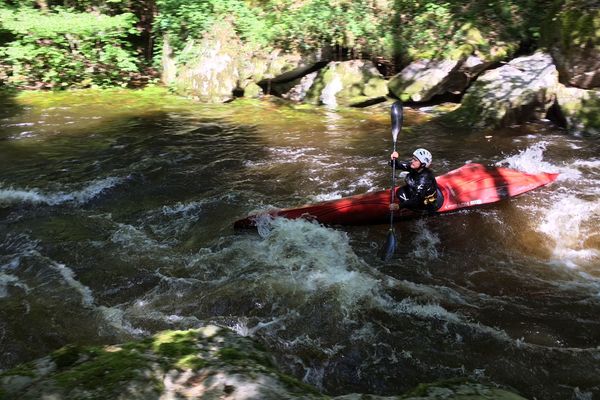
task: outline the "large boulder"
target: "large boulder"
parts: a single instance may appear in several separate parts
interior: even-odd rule
[[[495,61],[485,61],[476,56],[469,56],[459,60],[451,59],[435,61],[429,60],[418,60],[410,64],[399,73],[390,79],[388,86],[391,92],[397,97],[405,101],[426,102],[435,96],[448,93],[459,94],[463,92],[478,75],[491,66],[495,64]]]
[[[520,57],[499,68],[486,71],[473,83],[464,96],[461,105],[457,110],[450,113],[447,117],[453,123],[474,128],[498,128],[537,119],[544,118],[555,100],[556,90],[558,83],[558,73],[549,54],[538,52],[530,56]]]
[[[279,371],[273,358],[259,344],[248,338],[239,336],[230,330],[213,326],[184,331],[166,331],[139,341],[103,347],[88,347],[68,346],[56,351],[49,356],[0,373],[0,399],[36,400],[41,399],[152,400],[184,399],[271,400],[289,399],[322,400],[409,400],[445,399],[449,400],[470,399],[525,400],[521,396],[498,387],[459,379],[430,384],[422,384],[409,394],[394,396],[380,396],[365,394],[351,394],[335,397],[322,394],[315,388]]]
[[[232,331],[213,326],[185,331],[165,331],[143,341],[105,347],[66,347],[53,353],[47,357],[0,374],[0,398],[23,399],[121,399],[125,400],[172,399],[275,399],[318,396],[317,390],[275,370],[272,357],[251,340],[237,335]]]
[[[555,13],[550,13],[542,32],[542,42],[549,50],[554,59],[560,74],[561,83],[585,89],[600,88],[600,2],[588,2],[583,6],[580,0],[569,0]]]
[[[442,93],[460,94],[464,92],[469,86],[481,73],[495,65],[498,61],[485,61],[478,57],[473,55],[466,58],[461,64],[459,68],[454,70],[450,75],[444,88]]]
[[[234,90],[239,87],[239,83],[243,66],[241,62],[248,52],[229,23],[215,24],[211,31],[206,33],[203,39],[198,43],[190,41],[178,57],[177,75],[172,83],[178,93],[186,95],[203,102],[213,103],[224,102],[232,99]]]
[[[570,133],[577,135],[600,135],[600,91],[588,90],[572,87],[567,87],[563,85],[559,85],[557,91],[556,101],[559,110],[566,123],[567,129]]]
[[[443,60],[439,61],[429,60],[417,60],[406,67],[399,73],[391,78],[388,84],[389,90],[397,97],[404,101],[424,102],[429,100],[436,95],[446,92],[446,86],[449,81],[451,74],[458,70],[462,62],[459,60]]]
[[[364,104],[377,99],[384,99],[388,92],[387,82],[371,61],[365,60],[353,60],[344,62],[330,62],[327,66],[320,70],[312,85],[306,94],[305,101],[312,103],[325,105],[331,107],[336,107],[337,105],[354,106]]]
[[[306,57],[293,53],[285,53],[279,50],[270,51],[242,42],[229,22],[225,22],[216,25],[198,42],[190,41],[177,57],[170,55],[172,51],[166,42],[166,47],[163,51],[163,81],[175,88],[177,92],[194,98],[202,102],[215,103],[228,101],[241,94],[248,97],[256,97],[262,94],[264,87],[258,84],[299,68],[306,64]]]

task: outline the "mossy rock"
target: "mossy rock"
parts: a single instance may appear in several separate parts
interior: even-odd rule
[[[433,400],[437,399],[460,400],[525,400],[525,398],[511,391],[499,388],[489,385],[466,381],[461,379],[456,379],[428,384],[422,384],[406,395],[401,397],[402,400]]]
[[[561,82],[581,88],[588,89],[600,87],[600,4],[592,2],[583,7],[580,1],[570,0],[565,2],[555,2],[542,26],[540,43],[550,51],[555,61],[561,77]]]
[[[324,104],[330,106],[345,105],[349,105],[356,101],[357,98],[375,98],[387,95],[388,91],[387,86],[387,82],[377,70],[371,61],[361,60],[353,60],[345,62],[332,62],[320,71],[313,84],[306,94],[305,101],[315,104]]]
[[[560,85],[557,91],[557,103],[560,111],[566,122],[568,131],[573,134],[580,135],[592,135],[596,136],[600,135],[600,113],[597,111],[600,110],[600,91],[588,90],[581,89]]]
[[[261,346],[249,338],[241,337],[231,330],[210,326],[184,331],[165,331],[148,338],[119,345],[100,347],[68,346],[53,353],[48,357],[0,374],[0,399],[46,399],[144,400],[166,398],[219,398],[267,400],[291,399],[338,400],[365,399],[378,400],[423,399],[475,400],[479,399],[512,400],[523,400],[519,395],[492,386],[466,382],[462,380],[441,382],[427,385],[421,385],[409,394],[386,397],[364,394],[355,394],[333,397],[322,394],[315,388],[277,369],[270,354]]]

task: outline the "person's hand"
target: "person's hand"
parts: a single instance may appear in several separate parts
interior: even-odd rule
[[[389,206],[390,211],[395,211],[399,209],[399,204],[395,203],[391,203]]]
[[[394,151],[391,155],[391,159],[393,160],[397,159],[399,155],[398,152]]]

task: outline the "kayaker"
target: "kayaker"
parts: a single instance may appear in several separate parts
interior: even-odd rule
[[[432,162],[432,155],[427,149],[419,148],[414,151],[411,160],[403,162],[398,160],[398,152],[394,151],[391,155],[390,167],[395,163],[395,168],[408,172],[405,178],[406,185],[399,188],[396,193],[400,203],[394,203],[390,205],[391,210],[396,210],[400,208],[407,208],[412,210],[432,212],[440,208],[443,202],[443,197],[438,187],[433,173],[429,168]]]

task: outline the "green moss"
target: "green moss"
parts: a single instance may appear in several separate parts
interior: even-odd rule
[[[129,342],[124,344],[121,346],[124,350],[131,351],[138,351],[139,353],[143,353],[151,349],[154,342],[154,338],[148,338],[137,341]]]
[[[57,373],[54,377],[54,379],[58,385],[66,389],[71,390],[77,387],[82,387],[86,389],[93,390],[101,389],[104,392],[111,392],[116,388],[118,384],[132,380],[141,376],[142,370],[148,366],[148,360],[136,351],[121,350],[115,351],[109,351],[103,350],[99,352],[92,358],[65,371]]]
[[[179,358],[193,354],[198,352],[197,346],[198,332],[194,330],[188,331],[172,331],[164,332],[156,336],[152,346],[154,352],[161,356],[171,358]]]
[[[197,355],[188,355],[181,358],[177,361],[175,365],[180,369],[186,369],[197,370],[201,369],[205,367],[209,364],[206,360],[201,357]]]
[[[227,347],[220,349],[217,354],[219,358],[223,361],[230,362],[234,362],[240,360],[246,359],[247,357],[246,355],[239,350],[235,348],[230,347]]]
[[[76,363],[81,357],[84,350],[82,347],[74,345],[68,345],[52,353],[50,356],[53,362],[56,364],[57,368],[62,369],[69,367]],[[93,354],[97,351],[89,349],[85,352],[88,354]]]
[[[13,376],[22,376],[35,378],[36,374],[36,367],[31,363],[26,363],[17,366],[0,374],[0,378],[4,377]]]

